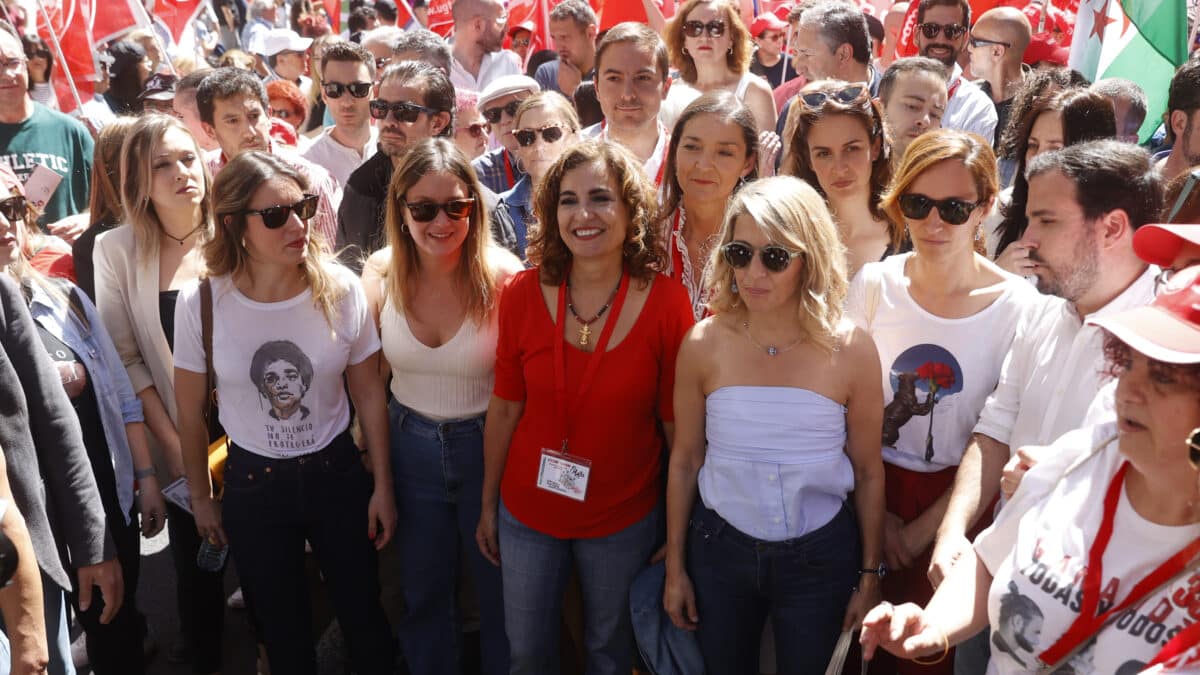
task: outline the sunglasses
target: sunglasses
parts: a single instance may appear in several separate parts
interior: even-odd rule
[[[510,118],[515,116],[522,100],[513,100],[503,106],[497,106],[482,110],[482,114],[487,122],[494,124],[500,123],[502,113],[507,114]]]
[[[286,224],[293,211],[301,220],[306,221],[315,215],[318,201],[318,195],[306,194],[301,200],[291,205],[277,205],[258,210],[246,210],[241,213],[247,215],[260,215],[266,228],[273,230],[277,229]]]
[[[540,129],[527,129],[515,130],[513,134],[518,143],[522,147],[528,147],[533,145],[539,132],[543,141],[548,144],[552,144],[557,142],[563,138],[564,134],[563,128],[559,126],[547,126]]]
[[[751,264],[756,250],[759,252],[760,259],[764,267],[772,273],[782,272],[788,268],[792,259],[802,256],[801,252],[792,251],[781,246],[772,244],[757,249],[742,241],[734,241],[721,246],[721,251],[726,262],[734,269],[744,269]]]
[[[514,39],[511,44],[515,48],[521,48],[529,46],[531,40],[527,39]]]
[[[1189,451],[1189,459],[1193,466],[1200,469],[1200,428],[1197,428],[1192,431],[1187,440]]]
[[[490,133],[491,129],[489,124],[485,123],[478,123],[463,127],[458,127],[456,131],[465,131],[475,138],[481,138]]]
[[[926,39],[935,39],[940,33],[944,33],[948,40],[954,40],[966,33],[969,29],[965,26],[954,23],[945,25],[934,23],[923,23],[918,25],[918,28]]]
[[[915,219],[924,219],[929,215],[932,209],[936,207],[942,220],[949,224],[956,225],[961,225],[969,219],[971,214],[978,206],[978,202],[970,202],[954,198],[935,200],[920,194],[911,193],[902,195],[898,199],[901,212],[905,217]]]
[[[409,102],[391,102],[380,99],[370,101],[370,114],[372,118],[379,120],[386,120],[390,114],[395,119],[404,123],[412,123],[416,122],[421,113],[432,114],[438,112],[432,108]]]
[[[354,82],[349,84],[337,83],[323,83],[322,88],[325,96],[331,99],[339,99],[346,90],[355,98],[364,98],[370,94],[372,84],[368,82]]]
[[[812,108],[818,108],[830,100],[845,105],[864,99],[868,90],[866,86],[856,84],[834,91],[818,91],[802,94],[801,99],[805,106]]]
[[[724,21],[719,19],[710,21],[706,23],[699,21],[685,21],[683,25],[683,31],[686,36],[695,38],[699,38],[706,32],[710,38],[718,38],[724,35],[726,28]]]
[[[969,45],[974,48],[978,48],[982,46],[991,45],[999,45],[1007,48],[1011,48],[1011,43],[1002,41],[992,40],[971,36],[968,41]]]
[[[23,221],[27,213],[26,197],[20,195],[16,195],[0,201],[0,212],[9,222]]]
[[[407,208],[413,221],[421,223],[429,222],[435,219],[439,210],[443,211],[450,220],[462,220],[468,218],[473,213],[475,205],[475,198],[453,200],[440,204],[433,202],[403,202]]]
[[[390,57],[381,57],[375,59],[377,71],[381,73],[384,68],[390,63]]]

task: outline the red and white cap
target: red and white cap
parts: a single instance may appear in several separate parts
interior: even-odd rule
[[[770,30],[784,31],[788,28],[788,24],[774,13],[768,13],[761,14],[755,18],[750,27],[750,32],[752,36],[756,38],[760,37],[763,32]]]
[[[1189,243],[1200,246],[1200,224],[1145,224],[1136,231],[1133,238],[1133,247],[1136,254],[1144,261],[1162,267],[1170,266],[1185,244]]]
[[[1087,323],[1105,329],[1133,349],[1151,359],[1172,364],[1200,364],[1200,264],[1176,273],[1151,304],[1112,315],[1089,319]]]

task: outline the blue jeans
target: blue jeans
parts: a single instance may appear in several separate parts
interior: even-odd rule
[[[504,609],[500,570],[481,555],[474,536],[480,518],[483,471],[483,418],[438,422],[428,419],[394,400],[389,407],[391,426],[391,461],[399,519],[396,536],[406,610],[399,631],[406,662],[413,675],[454,674],[462,673],[461,638],[457,601],[459,560],[468,564],[478,596],[482,671],[487,675],[508,673],[508,643],[504,628]]]
[[[759,672],[759,648],[765,621],[770,616],[776,637],[777,672],[781,675],[820,673],[826,669],[841,630],[844,614],[861,565],[859,530],[851,510],[846,506],[827,524],[800,537],[778,542],[761,541],[737,530],[697,498],[690,524],[687,565],[696,596],[699,625],[696,634],[708,673],[755,673]]]
[[[658,507],[638,522],[610,536],[585,539],[561,539],[538,532],[522,524],[501,504],[499,518],[499,541],[503,579],[506,625],[511,647],[511,674],[556,675],[559,671],[559,632],[563,592],[573,562],[582,588],[584,611],[584,641],[587,652],[586,671],[589,675],[627,674],[631,671],[634,646],[630,618],[629,593],[633,580],[646,565],[655,548],[661,511]]]
[[[230,442],[223,501],[223,521],[240,581],[253,602],[249,603],[273,673],[293,675],[317,675],[305,566],[305,539],[310,542],[345,639],[352,671],[358,675],[391,675],[394,669],[394,643],[380,603],[376,551],[367,536],[367,509],[373,486],[350,435],[344,432],[324,449],[298,458],[276,459],[255,455]]]

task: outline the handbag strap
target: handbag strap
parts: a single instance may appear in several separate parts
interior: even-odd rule
[[[202,341],[205,354],[207,402],[205,408],[205,421],[211,423],[216,394],[216,378],[213,363],[213,300],[211,283],[208,277],[201,279],[199,284],[201,319]]]

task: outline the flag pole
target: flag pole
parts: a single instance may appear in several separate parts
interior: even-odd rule
[[[83,111],[83,103],[80,97],[71,72],[61,48],[60,42],[51,22],[50,17],[44,6],[43,0],[36,0],[39,9],[46,24],[47,30],[50,36],[58,61],[62,68],[78,110],[79,110],[81,115]]]
[[[139,0],[130,0],[128,4],[137,8],[136,12],[140,12],[140,18],[146,25],[152,38],[158,47],[171,74],[178,79],[179,75],[170,59],[170,56],[165,46],[154,27],[153,19],[150,16],[143,3]]]
[[[411,21],[416,22],[419,26],[419,22],[416,20],[416,16],[410,4],[405,0],[396,0],[397,6],[402,6],[409,16]],[[406,28],[406,26],[396,26],[402,28]]]
[[[776,86],[782,86],[786,80],[786,74],[791,61],[790,48],[790,42],[792,35],[792,24],[788,24],[783,51],[783,55],[782,57],[785,61],[784,66],[781,70],[779,84]]]

